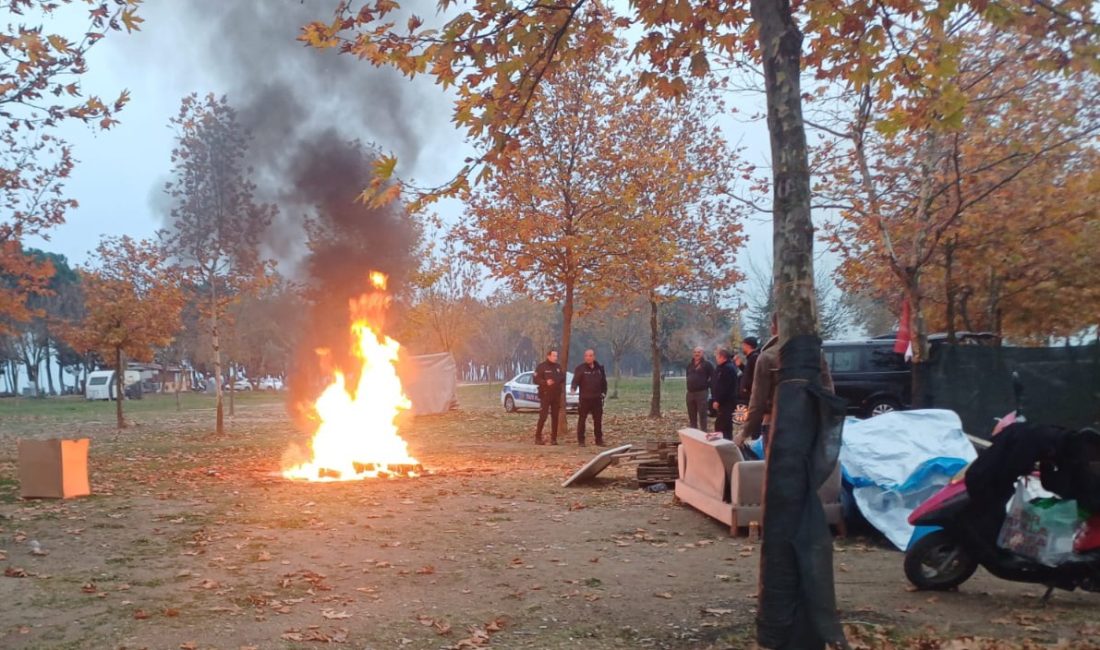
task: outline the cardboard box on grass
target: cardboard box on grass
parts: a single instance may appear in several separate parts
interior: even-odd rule
[[[87,464],[89,439],[83,438],[74,440],[58,439],[40,440],[18,439],[18,468],[22,498],[67,498],[90,495],[90,489]]]

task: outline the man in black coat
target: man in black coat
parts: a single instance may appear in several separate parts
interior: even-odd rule
[[[696,347],[693,352],[692,360],[688,363],[685,370],[686,384],[686,402],[690,427],[703,431],[707,431],[708,395],[714,371],[714,366],[704,358],[704,351],[702,347]]]
[[[542,434],[543,428],[549,413],[551,422],[550,439],[550,444],[557,445],[557,436],[560,408],[560,402],[565,381],[565,374],[560,364],[557,363],[558,351],[553,349],[548,352],[545,360],[537,366],[534,373],[535,381],[537,385],[540,404],[538,421],[535,439],[537,445],[545,444]]]
[[[585,446],[585,427],[588,414],[592,414],[596,445],[605,446],[602,428],[602,417],[603,401],[607,391],[607,382],[604,367],[596,361],[594,350],[590,349],[584,352],[584,362],[575,368],[571,386],[574,391],[579,391],[579,404],[577,429],[578,445]]]
[[[742,352],[746,359],[740,368],[741,372],[739,384],[739,392],[738,403],[747,405],[751,397],[754,373],[757,361],[760,354],[759,349],[759,343],[756,337],[749,336],[743,339],[742,344]]]
[[[733,440],[733,415],[736,405],[738,394],[738,371],[731,361],[731,352],[725,348],[719,348],[716,353],[717,366],[714,373],[711,385],[711,406],[717,412],[716,423],[716,430],[722,432],[724,439]]]

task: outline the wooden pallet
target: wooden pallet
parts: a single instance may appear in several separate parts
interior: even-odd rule
[[[677,458],[677,450],[680,441],[647,441],[644,449],[634,448],[611,457],[614,464],[631,465],[636,467],[637,482],[640,487],[645,487],[659,483],[672,483],[679,478]]]
[[[612,463],[617,465],[622,464],[626,465],[647,462],[663,462],[675,466],[679,442],[651,441],[646,444],[646,449],[632,448],[625,452],[619,453],[612,456]]]

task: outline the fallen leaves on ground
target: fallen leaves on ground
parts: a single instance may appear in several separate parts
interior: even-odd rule
[[[445,621],[435,619],[426,615],[420,615],[417,620],[420,624],[426,627],[432,627],[438,635],[443,636],[449,635],[452,631],[451,625]]]
[[[341,644],[347,642],[349,631],[345,628],[339,628],[329,631],[322,630],[319,626],[310,626],[305,629],[295,628],[291,628],[282,633],[280,638],[287,641],[331,643]]]
[[[969,635],[952,638],[940,638],[934,635],[926,634],[908,638],[900,638],[893,628],[889,626],[865,623],[844,625],[844,630],[848,641],[852,650],[1071,650],[1100,650],[1100,644],[1064,639],[1060,639],[1053,643],[1043,643],[1025,639],[1021,641],[1013,641]]]
[[[468,628],[468,632],[469,636],[456,642],[455,644],[449,646],[445,646],[445,650],[467,650],[471,648],[482,648],[490,645],[491,635],[503,630],[505,626],[505,620],[501,617],[499,617],[481,627],[475,626]]]

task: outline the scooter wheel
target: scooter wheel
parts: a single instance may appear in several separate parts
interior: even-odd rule
[[[940,529],[921,538],[909,548],[905,555],[904,570],[907,578],[917,589],[939,591],[952,590],[970,578],[977,569],[978,563],[971,554],[950,535]]]

